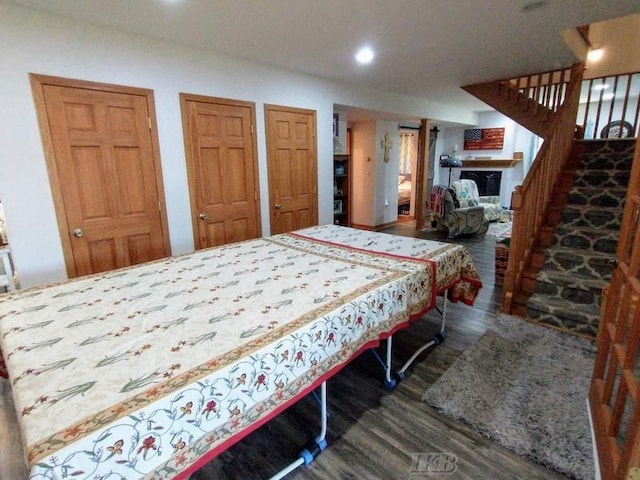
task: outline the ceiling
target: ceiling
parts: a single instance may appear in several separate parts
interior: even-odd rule
[[[640,11],[640,0],[547,0],[543,2],[528,0],[180,0],[12,0],[18,5],[179,44],[244,58],[353,85],[370,87],[424,98],[430,101],[476,110],[486,109],[485,105],[458,88],[463,85],[569,66],[575,59],[559,34],[562,30]],[[373,63],[367,66],[356,65],[353,60],[356,48],[369,44],[377,53]],[[527,10],[524,5],[541,2],[541,7]]]

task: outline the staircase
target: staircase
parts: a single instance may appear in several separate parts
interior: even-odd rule
[[[534,320],[585,336],[595,337],[598,329],[600,296],[602,287],[610,281],[614,266],[615,256],[625,197],[636,140],[617,140],[576,141],[572,151],[571,168],[565,175],[564,187],[559,187],[557,203],[549,214],[529,269],[524,273],[523,294],[516,302],[516,313]]]
[[[511,86],[506,82],[491,82],[487,83],[471,85],[462,87],[463,89],[515,121],[540,137],[545,138],[555,112],[534,100],[527,94]]]
[[[464,86],[463,89],[542,138],[546,138],[549,133],[558,109],[564,101],[567,91],[567,86],[572,73],[572,69],[562,69],[520,77]]]

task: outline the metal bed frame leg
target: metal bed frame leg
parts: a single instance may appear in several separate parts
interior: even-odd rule
[[[383,382],[383,385],[386,390],[393,390],[397,385],[397,381],[393,378],[391,373],[392,365],[392,335],[387,338],[386,351],[386,362],[382,359],[375,348],[371,348],[370,350],[383,368],[385,372],[385,378]]]
[[[309,465],[327,446],[326,436],[327,430],[327,386],[326,381],[321,384],[320,402],[321,410],[321,431],[319,435],[310,441],[307,447],[298,454],[299,458],[270,478],[270,480],[277,480],[282,478],[297,468],[302,465]]]
[[[441,325],[440,332],[433,337],[426,343],[417,349],[413,354],[401,368],[395,372],[395,377],[398,383],[399,382],[405,379],[405,373],[408,368],[422,352],[431,347],[436,346],[443,342],[446,337],[445,327],[447,306],[447,298],[448,290],[445,290],[443,294],[443,301],[442,310],[436,308],[441,315]]]

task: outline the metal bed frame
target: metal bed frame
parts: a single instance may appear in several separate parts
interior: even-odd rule
[[[441,319],[440,332],[434,336],[427,342],[417,349],[405,363],[401,368],[392,373],[392,339],[393,335],[389,336],[386,343],[386,359],[382,358],[374,347],[370,350],[384,370],[383,387],[388,390],[393,390],[397,387],[398,383],[405,379],[406,375],[406,371],[409,367],[417,358],[420,354],[429,348],[437,346],[445,340],[446,336],[445,321],[446,323],[446,306],[448,289],[442,293],[442,309],[435,305],[435,309],[440,315]]]
[[[457,301],[459,293],[456,289],[457,283],[449,283],[446,288],[434,295],[435,286],[431,291],[429,303],[420,307],[426,309],[419,312],[415,311],[411,314],[411,320],[419,317],[434,309],[440,314],[441,319],[439,332],[423,345],[419,347],[401,367],[393,372],[392,364],[393,336],[396,330],[403,329],[409,326],[410,320],[396,325],[395,329],[387,330],[390,334],[381,334],[375,342],[376,347],[363,346],[363,349],[369,349],[373,354],[382,367],[384,372],[383,385],[386,390],[394,390],[400,382],[404,380],[408,369],[424,351],[443,342],[446,336],[445,325],[446,325],[447,301],[452,294],[451,301]],[[311,464],[320,453],[327,448],[327,441],[326,437],[328,425],[327,390],[327,382],[330,377],[326,376],[312,387],[321,392],[318,396],[314,390],[309,392],[314,395],[320,406],[320,431],[318,435],[311,439],[305,448],[298,455],[296,459],[273,476],[272,479],[279,479],[284,477],[301,466]],[[385,359],[377,352],[380,342],[386,338],[386,344],[381,348],[386,348]],[[186,478],[195,470],[187,468],[178,474],[176,478]],[[357,251],[359,247],[344,245]],[[325,242],[331,245],[327,240],[316,239],[320,242]],[[438,296],[442,298],[442,303],[439,307]],[[290,245],[283,240],[279,241],[284,245]],[[374,243],[369,241],[365,248]],[[435,269],[433,275],[435,281]],[[316,241],[313,237],[309,239]],[[194,463],[192,467],[198,465]],[[386,254],[383,250],[382,255]]]
[[[434,306],[441,318],[440,331],[427,342],[417,349],[414,352],[401,368],[392,373],[392,362],[393,334],[386,339],[386,360],[383,360],[375,348],[369,349],[383,368],[384,372],[383,386],[387,390],[394,390],[401,381],[405,379],[407,370],[410,366],[425,350],[437,346],[443,342],[446,336],[446,332],[447,290],[442,293],[442,307]],[[319,398],[321,427],[320,434],[311,440],[305,449],[300,452],[297,459],[271,477],[270,480],[278,480],[284,477],[299,467],[311,464],[320,453],[328,447],[326,438],[328,418],[327,405],[327,386],[325,381],[320,385],[321,393]]]

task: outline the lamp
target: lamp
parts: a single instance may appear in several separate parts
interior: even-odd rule
[[[449,168],[449,172],[448,187],[451,183],[451,172],[452,168],[462,168],[462,163],[460,159],[451,157],[448,155],[441,155],[440,160],[440,167]]]

